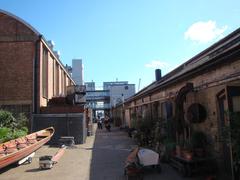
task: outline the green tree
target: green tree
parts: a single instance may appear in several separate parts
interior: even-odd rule
[[[13,117],[12,113],[4,110],[0,110],[0,127],[5,127],[13,129],[15,129],[17,125],[16,119]]]
[[[22,113],[20,113],[16,118],[11,114],[13,113],[4,110],[0,110],[0,143],[6,142],[6,141],[20,137],[26,135],[28,131],[27,126],[28,120],[24,114]]]

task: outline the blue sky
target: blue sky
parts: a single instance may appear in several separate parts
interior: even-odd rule
[[[55,50],[59,50],[61,54],[60,58],[64,64],[71,65],[72,58],[82,58],[84,65],[84,81],[95,81],[97,86],[101,86],[103,81],[128,81],[136,84],[136,91],[138,88],[139,77],[141,80],[140,89],[154,81],[154,70],[158,68],[162,69],[163,75],[195,55],[208,47],[212,44],[236,29],[240,27],[240,0],[203,0],[199,1],[159,0],[53,0],[41,0],[36,1],[30,0],[0,0],[0,8],[16,15],[23,19],[39,31],[48,40],[53,40],[55,43]]]

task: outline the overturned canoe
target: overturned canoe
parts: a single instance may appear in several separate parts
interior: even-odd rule
[[[0,144],[0,169],[6,166],[16,162],[26,157],[38,149],[50,140],[54,133],[54,129],[53,127],[49,127],[49,128],[44,129],[22,137]]]

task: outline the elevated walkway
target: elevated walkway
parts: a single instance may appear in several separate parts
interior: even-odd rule
[[[110,95],[109,90],[93,90],[95,91],[91,90],[93,91],[86,91],[86,101],[89,107],[94,110],[109,110],[110,108]],[[98,103],[101,102],[101,104]]]

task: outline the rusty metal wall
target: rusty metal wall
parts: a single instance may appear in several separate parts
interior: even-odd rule
[[[55,133],[51,140],[48,144],[58,144],[61,136],[73,136],[76,144],[81,144],[85,143],[87,132],[85,121],[85,118],[83,113],[69,113],[67,114],[33,114],[32,119],[32,123],[31,131],[34,132],[51,126],[55,128]]]

